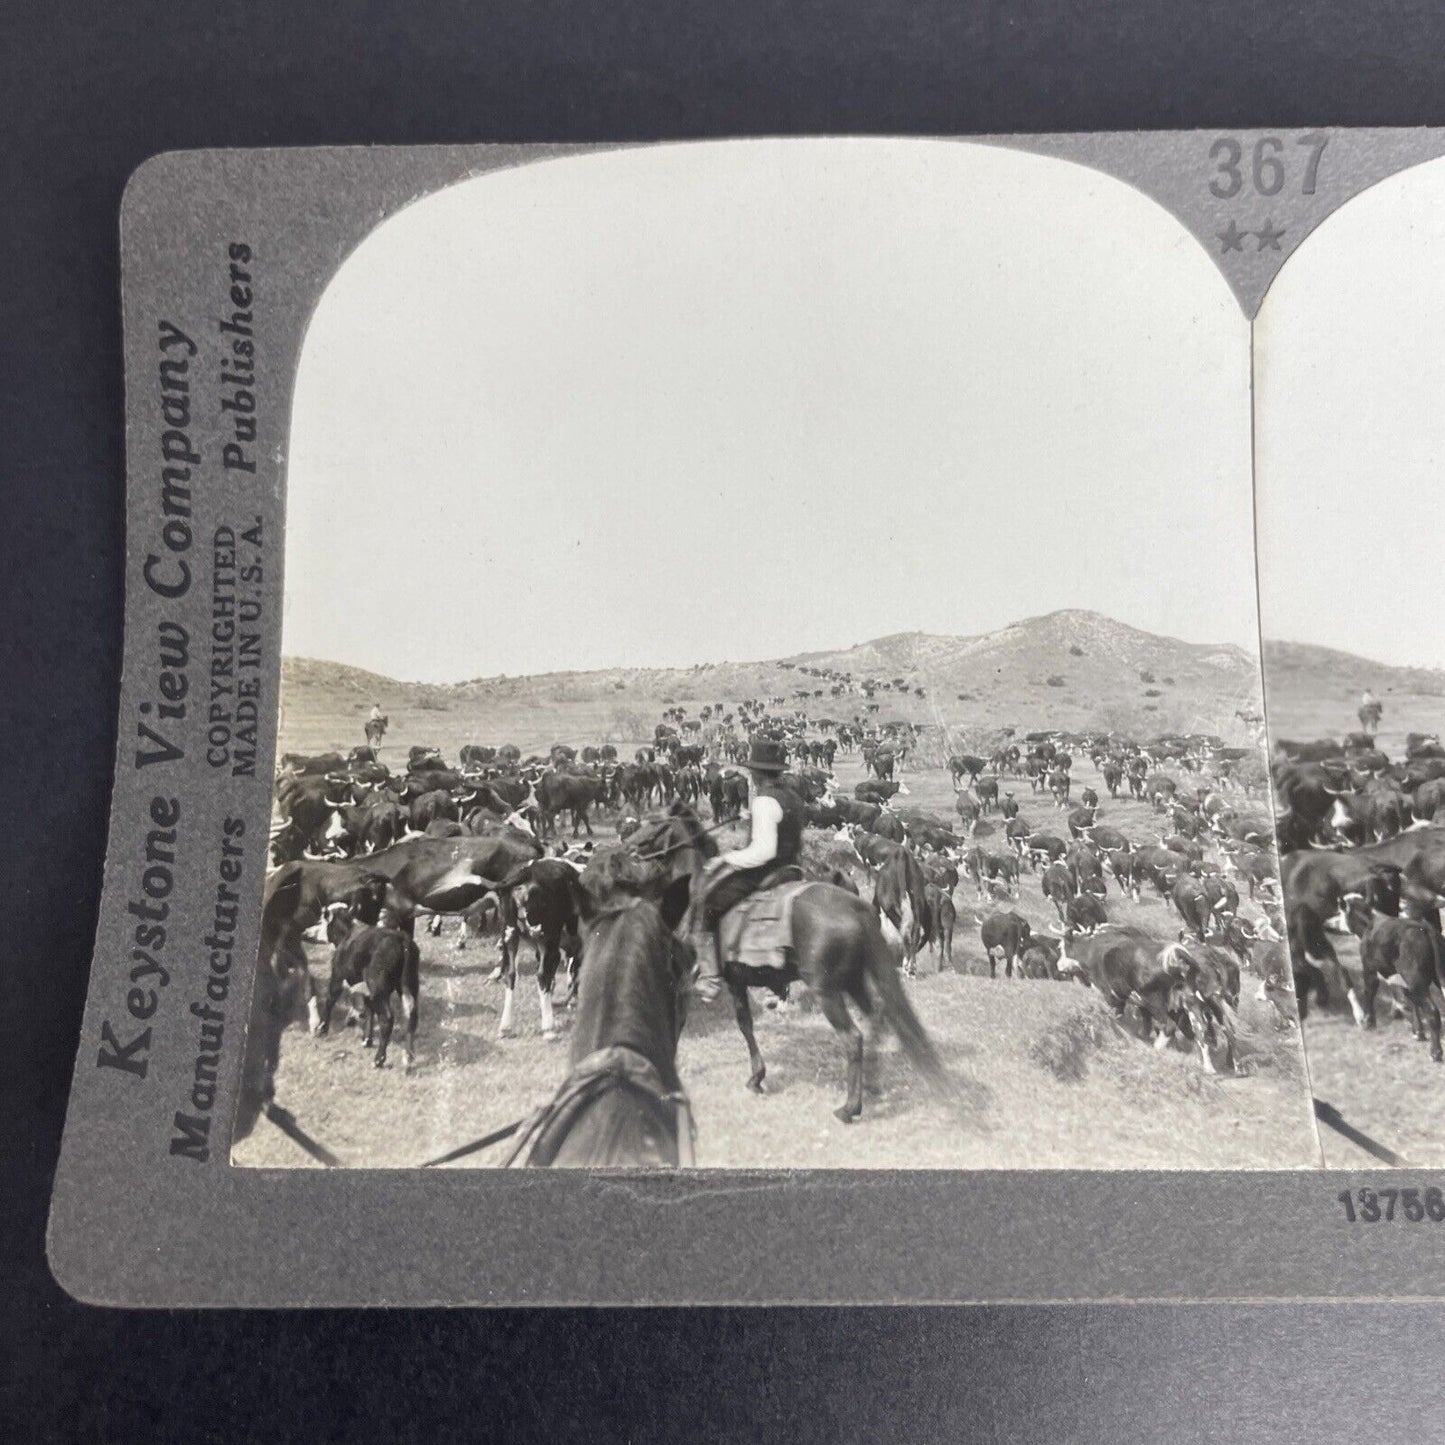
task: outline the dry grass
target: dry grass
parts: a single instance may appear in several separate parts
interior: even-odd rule
[[[845,1128],[829,1112],[842,1096],[843,1060],[831,1028],[805,998],[773,1011],[755,994],[759,1042],[769,1067],[766,1096],[746,1092],[747,1054],[726,1005],[694,1012],[680,1045],[680,1068],[695,1107],[700,1165],[738,1168],[1297,1168],[1319,1162],[1295,1028],[1280,1033],[1264,1005],[1241,1010],[1242,1051],[1269,1061],[1247,1077],[1222,1080],[1205,1075],[1192,1054],[1157,1053],[1116,1030],[1101,998],[1078,985],[988,978],[968,883],[957,894],[956,972],[940,974],[927,954],[909,991],[958,1088],[953,1100],[935,1098],[888,1037],[870,1048],[863,1121]],[[445,939],[424,939],[418,1068],[408,1077],[395,1044],[389,1068],[375,1071],[353,1028],[316,1041],[293,1029],[284,1038],[277,1097],[348,1163],[404,1168],[506,1123],[545,1100],[565,1075],[568,1045],[540,1040],[536,994],[526,978],[517,991],[519,1038],[497,1039],[502,990],[490,981],[496,946],[488,940],[458,954],[450,924]],[[385,760],[394,761],[419,737],[453,751],[463,739],[511,740],[526,748],[596,739],[617,705],[603,698],[539,715],[521,703],[482,718],[463,711],[426,715],[427,728],[394,706]],[[288,707],[284,748],[312,749],[345,741],[360,725],[349,701],[323,708],[311,699]],[[264,1124],[236,1150],[236,1163],[288,1168],[307,1162],[289,1141]],[[952,819],[953,789],[946,773],[932,768],[907,775],[908,801]],[[1172,938],[1178,922],[1160,900],[1122,901],[1110,893],[1111,915]],[[1134,836],[1150,837],[1159,821],[1143,804],[1105,799],[1101,816]],[[1066,833],[1064,817],[1020,782],[1010,784],[1034,825]],[[1040,929],[1055,915],[1028,874],[1017,907]],[[857,758],[843,757],[837,767],[842,791],[862,775]],[[1075,785],[1098,781],[1084,758]],[[310,955],[318,980],[325,967],[324,949]],[[1002,846],[997,828],[986,824],[988,846]],[[502,1150],[466,1162],[484,1168]]]

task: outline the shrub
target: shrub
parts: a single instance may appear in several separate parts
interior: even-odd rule
[[[1161,690],[1157,688],[1148,688],[1143,692],[1145,697],[1153,698],[1162,696]]]
[[[647,720],[641,713],[628,709],[616,709],[611,714],[601,741],[611,743],[624,742],[647,737],[650,731],[650,725]]]
[[[1032,1042],[1028,1053],[1033,1062],[1064,1083],[1079,1083],[1087,1076],[1089,1059],[1108,1043],[1110,1026],[1104,1019],[1087,1015],[1072,1015],[1060,1020]]]
[[[449,704],[445,701],[434,698],[421,698],[415,704],[416,709],[423,711],[444,711],[449,710]]]
[[[1065,677],[1057,674],[1049,676],[1046,680],[1048,686],[1053,687],[1062,687],[1066,685]]]
[[[1154,683],[1156,679],[1153,673],[1147,670],[1140,670],[1138,675],[1141,682],[1148,684]]]
[[[1084,649],[1077,644],[1073,644],[1068,648],[1070,655],[1077,657],[1081,657],[1085,655]]]
[[[1175,680],[1172,676],[1167,676],[1162,679],[1164,686],[1175,686]]]

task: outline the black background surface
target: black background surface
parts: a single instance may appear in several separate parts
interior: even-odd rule
[[[138,1314],[80,1308],[52,1284],[43,1260],[44,1221],[93,941],[113,753],[120,636],[123,482],[117,213],[125,177],[147,155],[180,147],[377,142],[600,140],[806,133],[948,133],[1192,127],[1445,124],[1445,11],[1431,5],[1081,4],[680,3],[652,8],[617,0],[491,6],[462,4],[129,4],[9,4],[0,16],[0,939],[4,1040],[0,1053],[0,1439],[477,1438],[547,1433],[559,1438],[1237,1439],[1436,1438],[1445,1314],[1434,1308],[1344,1307],[430,1313]],[[1088,1248],[1088,1225],[1059,1218]],[[929,1250],[928,1220],[918,1219],[918,1251]]]

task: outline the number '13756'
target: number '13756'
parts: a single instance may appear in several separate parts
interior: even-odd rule
[[[1414,1187],[1372,1189],[1363,1187],[1355,1191],[1345,1190],[1335,1196],[1343,1208],[1347,1223],[1391,1222],[1399,1218],[1412,1224],[1427,1219],[1437,1223],[1445,1221],[1445,1196],[1437,1186],[1421,1189]]]

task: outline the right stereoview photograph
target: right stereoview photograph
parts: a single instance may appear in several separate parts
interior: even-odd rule
[[[1445,1078],[1441,1034],[1445,965],[1440,908],[1445,891],[1445,643],[1437,595],[1443,543],[1437,500],[1445,455],[1445,163],[1433,162],[1392,177],[1348,203],[1305,241],[1276,278],[1257,317],[1255,336],[1257,516],[1265,682],[1288,935],[1309,1067],[1328,1165],[1437,1165],[1445,1161]]]

